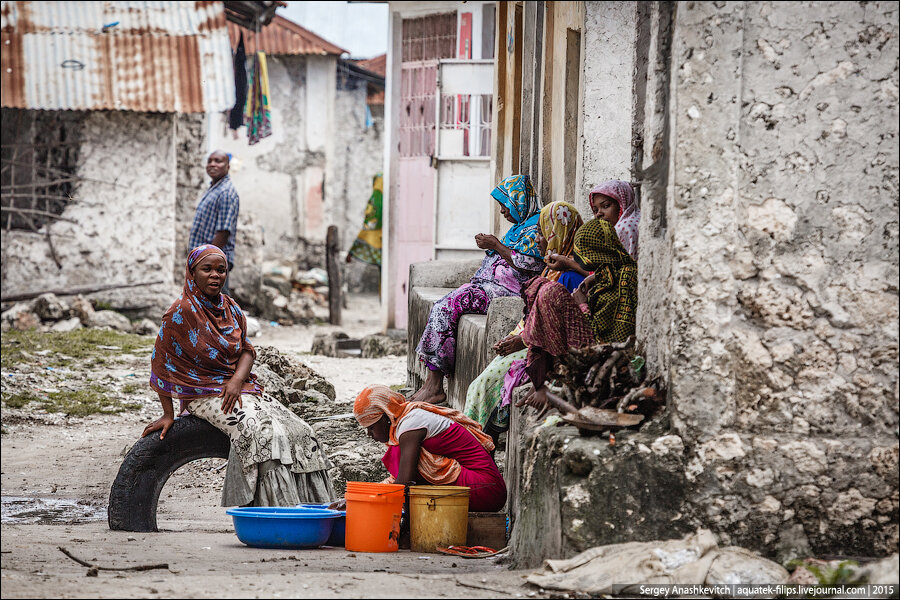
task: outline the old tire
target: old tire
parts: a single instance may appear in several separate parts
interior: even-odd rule
[[[159,495],[170,475],[183,464],[202,458],[228,458],[230,444],[228,436],[200,418],[189,415],[177,419],[164,438],[160,440],[159,431],[138,440],[125,457],[110,491],[108,514],[108,523],[111,530],[149,532],[158,530],[156,517]]]

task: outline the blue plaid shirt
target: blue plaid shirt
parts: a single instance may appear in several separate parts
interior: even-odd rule
[[[234,255],[237,221],[239,210],[239,197],[228,174],[210,187],[198,204],[190,234],[189,243],[191,249],[204,244],[211,244],[216,231],[228,230],[230,234],[223,250],[230,265],[234,265]]]

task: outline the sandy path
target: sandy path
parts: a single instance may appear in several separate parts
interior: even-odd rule
[[[231,520],[218,504],[224,472],[221,459],[207,459],[186,465],[173,474],[161,494],[158,515],[159,533],[110,532],[104,519],[109,490],[127,448],[139,435],[145,424],[160,414],[158,404],[148,393],[139,412],[71,419],[55,415],[36,419],[16,418],[15,411],[5,411],[0,472],[3,496],[76,501],[84,512],[93,513],[93,520],[67,519],[62,512],[37,515],[34,523],[2,523],[2,551],[0,565],[3,597],[349,597],[516,597],[536,595],[534,589],[524,585],[521,573],[506,570],[497,560],[470,560],[405,552],[386,554],[349,553],[342,549],[291,551],[252,549],[241,544],[234,534]],[[258,345],[272,345],[296,355],[334,383],[337,394],[336,412],[348,411],[357,392],[368,383],[400,384],[405,382],[405,356],[370,359],[320,357],[308,354],[315,333],[339,329],[325,324],[311,327],[263,327],[263,334],[252,340]],[[378,331],[377,298],[352,297],[342,330],[355,337]],[[167,562],[170,569],[141,572],[100,572],[98,577],[85,577],[87,570],[62,554],[57,547],[62,546],[81,558],[110,567]],[[148,375],[137,362],[128,369],[139,379]]]

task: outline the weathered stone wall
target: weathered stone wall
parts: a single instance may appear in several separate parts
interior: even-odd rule
[[[581,182],[574,202],[585,219],[593,218],[588,199],[589,190],[601,182],[611,179],[631,180],[632,138],[631,130],[632,116],[632,94],[635,70],[635,20],[636,2],[585,2],[582,59],[583,63],[582,78],[583,96]]]
[[[352,78],[347,84],[339,82],[336,94],[333,174],[326,182],[326,202],[331,208],[330,213],[331,223],[338,226],[342,251],[349,251],[363,222],[366,205],[372,191],[372,177],[383,170],[384,125],[383,117],[376,118],[370,127],[366,127],[366,82]],[[354,261],[344,267],[344,278],[351,291],[362,291],[377,292],[380,280],[379,268]]]
[[[527,543],[566,557],[595,544],[673,536],[702,525],[714,530],[722,543],[742,545],[781,558],[810,554],[885,555],[896,550],[898,539],[898,121],[898,5],[889,2],[703,3],[652,4],[645,48],[649,59],[642,111],[632,119],[643,121],[640,159],[632,175],[641,183],[642,207],[638,328],[640,350],[670,385],[666,426],[619,436],[613,448],[604,438],[578,439],[570,428],[527,430],[519,442],[521,470],[541,477],[517,477],[521,490],[513,547],[525,565],[536,558]]]
[[[197,205],[204,191],[208,188],[209,182],[205,169],[208,157],[207,148],[207,123],[208,115],[202,114],[179,114],[175,116],[176,187],[175,228],[176,245],[174,266],[174,282],[181,286],[184,275],[184,262],[177,259],[187,256],[190,232]]]
[[[330,144],[334,122],[331,112],[334,100],[335,57],[269,56],[268,61],[271,99],[272,135],[249,146],[245,127],[239,130],[236,137],[227,127],[225,115],[214,115],[210,133],[210,149],[223,149],[232,154],[231,176],[241,200],[240,223],[251,214],[262,231],[264,259],[295,259],[306,251],[306,242],[324,242],[328,208],[325,204],[324,195]],[[236,260],[240,269],[240,256],[236,253]]]
[[[159,315],[171,303],[176,291],[171,278],[175,244],[175,184],[176,180],[175,123],[173,114],[154,114],[117,111],[93,111],[85,114],[80,133],[81,141],[77,173],[80,179],[72,201],[61,216],[72,221],[60,220],[48,225],[62,268],[57,268],[44,235],[18,231],[3,232],[3,290],[7,294],[46,289],[164,280],[157,285],[104,292],[93,296],[121,309],[136,309],[149,315]]]
[[[676,8],[671,65],[670,193],[664,210],[654,204],[641,225],[640,333],[653,354],[651,363],[669,375],[673,428],[685,440],[688,479],[701,491],[694,501],[704,507],[700,518],[738,542],[773,550],[784,531],[793,531],[794,543],[822,551],[885,553],[897,543],[896,431],[898,422],[897,49],[897,5],[877,3],[683,3]],[[660,119],[646,138],[664,138]]]

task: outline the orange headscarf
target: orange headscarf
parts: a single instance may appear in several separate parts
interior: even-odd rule
[[[491,438],[483,432],[480,425],[460,412],[450,408],[437,406],[426,402],[408,402],[404,396],[383,385],[373,385],[365,388],[355,400],[353,413],[361,427],[369,427],[378,421],[383,414],[388,416],[390,423],[389,440],[386,445],[399,445],[396,430],[398,422],[414,409],[422,409],[448,418],[466,428],[489,453],[495,448]],[[433,454],[423,448],[420,453],[418,469],[428,482],[435,485],[447,485],[455,482],[460,473],[460,465],[456,460]]]

